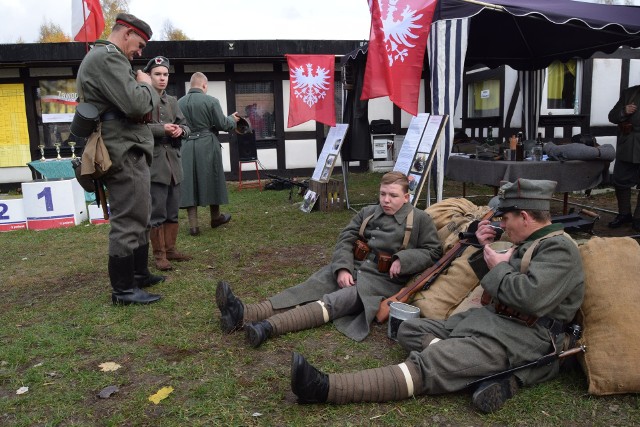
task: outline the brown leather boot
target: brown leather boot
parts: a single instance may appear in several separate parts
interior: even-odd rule
[[[165,249],[165,234],[164,229],[165,223],[157,227],[152,227],[150,231],[150,238],[153,249],[153,254],[156,268],[161,271],[166,271],[173,269],[170,263],[167,259]]]
[[[181,253],[176,250],[176,242],[178,234],[179,228],[179,223],[174,223],[167,222],[163,224],[164,230],[164,239],[166,255],[167,260],[180,262],[184,261],[188,261],[192,259],[192,257],[188,255]]]

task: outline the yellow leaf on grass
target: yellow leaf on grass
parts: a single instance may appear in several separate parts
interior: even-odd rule
[[[99,365],[99,366],[103,372],[108,372],[115,371],[121,367],[122,366],[114,362],[105,362]]]
[[[169,394],[174,390],[173,387],[169,386],[170,387],[164,387],[159,390],[153,395],[149,397],[150,401],[157,405],[161,401],[168,397]]]

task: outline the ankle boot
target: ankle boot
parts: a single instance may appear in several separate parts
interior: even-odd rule
[[[125,257],[120,257],[110,256],[108,266],[110,281],[113,289],[112,294],[112,303],[115,305],[120,304],[124,305],[133,304],[149,304],[158,301],[161,297],[160,295],[150,294],[141,289],[135,285],[134,276],[134,256],[130,255]]]
[[[512,375],[510,377],[499,380],[488,380],[481,383],[473,394],[472,399],[473,404],[480,412],[487,413],[491,413],[500,409],[505,403],[509,399],[515,395],[519,388],[516,377]]]
[[[245,326],[247,339],[248,343],[253,347],[258,347],[269,338],[279,336],[289,332],[294,332],[317,327],[329,321],[330,317],[322,301],[316,301],[274,315],[265,320]]]
[[[134,265],[134,278],[136,286],[140,288],[149,287],[166,280],[166,276],[151,274],[148,268],[148,256],[149,244],[147,244],[140,246],[133,251]]]
[[[216,291],[216,303],[221,314],[220,322],[223,332],[230,333],[243,328],[244,304],[233,293],[230,286],[227,282],[221,281],[218,284]]]
[[[172,269],[171,265],[167,258],[167,254],[165,251],[166,246],[165,233],[165,223],[157,227],[152,227],[150,231],[150,239],[153,249],[153,254],[156,268],[161,271],[167,271]]]
[[[220,212],[219,205],[210,205],[211,227],[215,228],[227,223],[231,220],[231,214],[221,214]]]
[[[291,385],[293,393],[298,397],[298,403],[321,403],[326,402],[339,404],[365,402],[384,402],[405,399],[413,395],[415,391],[420,391],[422,386],[418,368],[410,361],[400,364],[365,370],[347,374],[324,374],[312,366],[300,355],[294,352],[292,360]]]
[[[184,261],[188,261],[192,259],[192,257],[188,255],[178,252],[176,248],[176,242],[178,234],[180,224],[176,223],[167,222],[163,224],[164,228],[164,239],[166,255],[166,258],[171,261],[176,261],[180,262]]]
[[[608,223],[608,228],[618,228],[627,223],[632,223],[631,206],[631,188],[615,187],[615,192],[617,201],[618,209],[618,213],[614,220]]]

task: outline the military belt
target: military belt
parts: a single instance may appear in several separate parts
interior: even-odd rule
[[[125,118],[126,116],[122,113],[118,111],[107,111],[100,116],[100,121],[104,122],[105,121],[116,120],[120,120]]]
[[[529,314],[521,313],[514,309],[492,299],[491,295],[485,290],[481,298],[481,304],[484,305],[492,304],[494,306],[496,314],[516,319],[522,321],[529,327],[531,327],[536,324],[542,326],[551,331],[554,335],[558,335],[564,331],[564,323],[548,316],[539,317]]]

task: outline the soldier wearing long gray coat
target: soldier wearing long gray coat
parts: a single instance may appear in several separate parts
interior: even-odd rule
[[[216,205],[228,204],[228,196],[222,160],[221,145],[217,136],[219,131],[232,131],[236,127],[233,117],[224,115],[218,100],[197,88],[191,88],[187,94],[178,101],[181,110],[185,116],[192,133],[188,139],[184,141],[181,151],[184,176],[181,193],[181,207]]]
[[[617,228],[626,223],[632,223],[632,228],[636,231],[640,231],[640,196],[639,194],[632,216],[631,201],[631,188],[640,184],[640,112],[637,107],[640,103],[640,86],[633,86],[623,91],[619,99],[609,113],[608,118],[611,123],[618,124],[625,122],[629,124],[628,132],[619,128],[616,149],[616,160],[614,165],[613,178],[618,206],[618,214],[615,219],[608,224],[610,228]]]
[[[274,309],[281,309],[312,301],[320,300],[325,295],[340,290],[336,279],[338,271],[346,268],[357,282],[356,289],[363,306],[363,311],[335,319],[333,323],[340,332],[357,341],[363,340],[369,333],[370,325],[374,318],[381,301],[397,293],[406,283],[412,275],[419,273],[435,263],[442,254],[441,244],[431,217],[425,212],[406,203],[393,215],[386,215],[379,204],[363,208],[340,234],[333,255],[332,262],[315,273],[304,282],[278,294],[269,299]],[[354,258],[354,243],[358,239],[360,226],[365,218],[373,214],[363,234],[373,252],[378,253],[382,251],[392,254],[401,261],[402,269],[400,278],[391,279],[388,273],[379,272],[376,264],[370,257],[360,262]],[[407,216],[412,209],[414,213],[413,228],[407,249],[400,250],[403,241]]]

